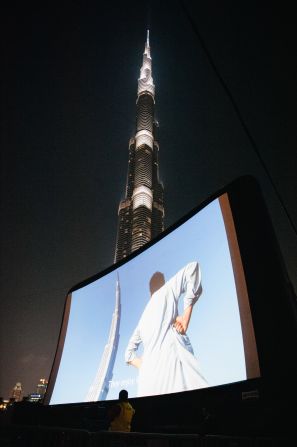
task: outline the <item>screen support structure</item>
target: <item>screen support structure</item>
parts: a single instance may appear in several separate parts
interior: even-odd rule
[[[45,396],[44,400],[44,404],[49,404],[50,398],[52,394],[54,388],[59,367],[64,347],[64,345],[68,324],[70,312],[71,307],[72,293],[68,293],[65,303],[63,318],[63,320],[59,336],[56,354],[55,355],[55,360],[53,364],[52,370],[50,374],[50,379]]]
[[[256,342],[252,319],[246,283],[237,237],[230,204],[227,193],[224,193],[219,199],[221,209],[227,236],[234,276],[237,293],[239,310],[240,315],[246,366],[246,371],[247,379],[261,376],[260,375],[260,371],[258,355]]]

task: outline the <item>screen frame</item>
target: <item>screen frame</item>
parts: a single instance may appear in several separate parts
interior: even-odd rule
[[[296,319],[292,310],[292,297],[288,288],[288,279],[274,232],[258,183],[254,177],[244,176],[232,182],[209,197],[150,242],[125,258],[100,272],[73,286],[66,295],[61,327],[55,356],[50,375],[44,404],[49,405],[55,383],[63,349],[69,314],[71,294],[75,291],[97,280],[119,268],[164,238],[213,201],[224,194],[228,194],[228,205],[232,214],[234,227],[230,229],[228,239],[230,248],[230,232],[235,231],[238,248],[242,265],[243,278],[249,299],[248,304],[250,308],[253,324],[252,336],[258,353],[258,365],[261,372],[260,377],[256,381],[258,388],[265,384],[272,384],[276,378],[284,377],[284,372],[280,366],[275,364],[275,351],[278,356],[285,351],[287,355],[292,351],[294,336],[296,337]],[[232,387],[237,389],[238,385],[231,383],[223,386],[215,386],[207,389],[181,392],[174,394],[183,395],[196,394],[204,395]],[[134,398],[137,399],[166,399],[166,395],[159,396]],[[280,293],[284,298],[282,307],[278,306],[277,297]],[[276,337],[275,330],[276,326],[282,324],[284,328]],[[254,378],[242,381],[243,389],[249,382],[255,383]],[[292,364],[292,371],[297,371],[296,360]],[[260,263],[263,267],[260,275],[257,267]],[[270,314],[265,313],[266,306],[270,306]],[[271,285],[271,274],[274,279],[274,286]],[[255,251],[257,255],[257,265],[255,265]],[[180,402],[181,396],[175,398]],[[265,331],[262,327],[265,320]],[[252,369],[258,367],[254,365]]]

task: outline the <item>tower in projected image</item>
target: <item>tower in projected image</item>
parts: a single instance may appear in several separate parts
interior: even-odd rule
[[[113,375],[113,369],[116,357],[119,341],[119,332],[121,313],[120,290],[119,278],[117,275],[116,288],[116,294],[115,305],[107,343],[105,346],[97,372],[93,382],[85,398],[86,402],[90,401],[105,400],[109,390],[109,385]]]
[[[158,124],[154,117],[155,99],[155,88],[152,75],[152,61],[150,53],[149,36],[149,31],[147,31],[147,37],[139,79],[136,106],[136,133],[129,143],[129,153],[128,168],[125,198],[120,203],[118,213],[118,227],[115,257],[115,263],[125,257],[142,246],[164,230],[163,187],[159,179],[159,170],[158,159],[159,147],[156,137]]]

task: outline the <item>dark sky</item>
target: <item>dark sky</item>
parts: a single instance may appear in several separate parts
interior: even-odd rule
[[[66,293],[75,284],[97,273],[112,264],[115,246],[118,204],[124,193],[128,155],[128,142],[134,131],[136,91],[147,27],[150,27],[154,79],[156,87],[156,112],[160,125],[160,173],[165,189],[166,226],[170,225],[221,187],[243,174],[254,174],[261,185],[292,283],[297,291],[297,238],[283,210],[224,89],[212,67],[180,2],[151,2],[149,9],[145,2],[110,2],[104,6],[97,2],[72,1],[66,6],[30,9],[28,2],[21,8],[2,8],[1,20],[1,295],[0,396],[7,397],[17,380],[22,383],[25,394],[34,391],[39,378],[49,376],[57,343]],[[297,226],[296,194],[297,190],[296,169],[296,14],[287,7],[271,2],[214,1],[185,1],[184,5],[201,34],[218,71],[232,94],[289,214]]]

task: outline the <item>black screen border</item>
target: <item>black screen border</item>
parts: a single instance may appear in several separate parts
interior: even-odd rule
[[[292,354],[295,344],[297,331],[295,314],[291,311],[294,307],[294,298],[271,221],[257,180],[251,176],[242,176],[217,191],[150,242],[130,255],[98,273],[78,283],[70,289],[66,296],[60,332],[56,351],[49,379],[49,383],[44,401],[45,406],[49,404],[60,364],[61,354],[63,349],[69,314],[69,301],[73,292],[97,280],[110,273],[156,244],[204,208],[214,200],[226,193],[228,197],[236,232],[247,287],[252,318],[258,352],[261,375],[259,379],[248,379],[241,382],[241,386],[236,383],[199,390],[181,392],[174,395],[134,398],[138,399],[161,399],[160,402],[167,398],[175,396],[177,404],[189,402],[189,393],[194,396],[212,396],[218,392],[226,393],[226,389],[246,389],[255,385],[260,389],[275,388],[275,381],[285,380],[287,384],[293,382],[294,375],[297,371],[297,362]],[[290,368],[284,369],[275,359],[285,355]],[[283,297],[281,306],[279,306],[279,296]],[[279,327],[283,328],[280,333]]]

